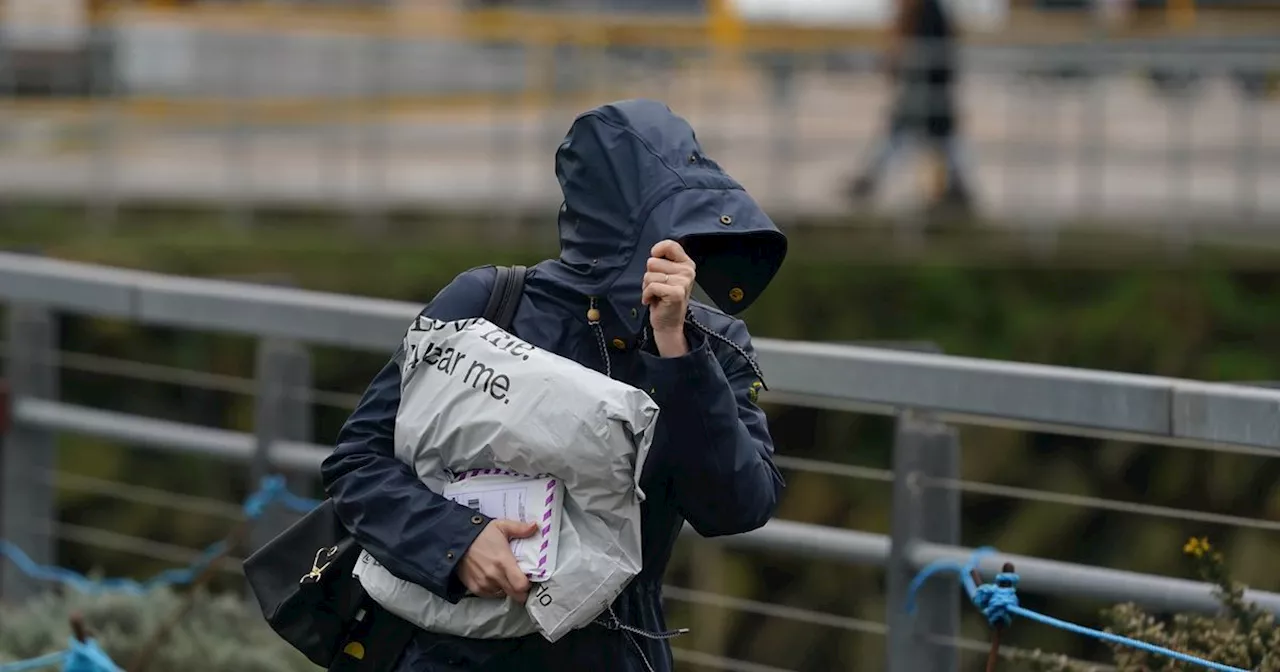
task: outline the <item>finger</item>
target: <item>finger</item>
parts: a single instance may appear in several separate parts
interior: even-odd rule
[[[669,239],[658,242],[651,250],[650,256],[669,259],[669,260],[682,263],[691,262],[692,260],[678,242]]]
[[[496,598],[502,595],[513,596],[518,592],[510,581],[510,570],[507,565],[509,563],[512,567],[516,567],[516,574],[520,573],[513,556],[508,560],[499,561],[498,565],[493,568],[493,573],[492,579],[495,583],[495,590],[489,595]]]
[[[484,597],[490,597],[500,590],[499,584],[486,576],[482,575],[472,579],[471,584],[468,589],[473,595]]]
[[[645,273],[642,277],[642,288],[646,288],[650,285],[661,284],[671,284],[674,280],[670,274],[659,272],[651,272],[649,273]]]
[[[504,564],[504,568],[506,573],[505,578],[510,589],[506,591],[508,596],[520,603],[525,602],[530,585],[528,579],[520,569],[514,558],[509,562]]]
[[[537,529],[536,523],[528,522],[514,521],[504,519],[497,521],[497,529],[502,532],[507,540],[525,538],[532,536]]]
[[[642,292],[641,301],[643,305],[652,307],[663,301],[670,300],[679,300],[685,296],[684,291],[666,284],[658,283],[654,283],[645,287]]]
[[[460,577],[468,592],[474,595],[484,595],[485,587],[471,575],[469,574]]]
[[[644,305],[652,305],[651,302],[662,301],[667,301],[678,302],[687,299],[687,293],[685,288],[668,284],[663,284],[655,283],[646,287],[642,295],[642,302],[647,298],[649,302]]]
[[[693,273],[693,267],[691,263],[681,263],[658,257],[652,257],[647,260],[646,267],[646,271],[657,273],[666,273],[672,275]]]
[[[655,284],[684,288],[691,286],[694,280],[692,276],[685,274],[671,274],[657,272],[659,273],[646,273],[642,278],[642,288]]]

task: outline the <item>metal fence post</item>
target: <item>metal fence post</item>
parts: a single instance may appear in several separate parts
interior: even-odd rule
[[[251,468],[252,487],[256,487],[263,477],[274,472],[270,457],[271,445],[280,440],[311,441],[312,429],[312,413],[310,395],[312,376],[311,356],[306,347],[293,341],[266,338],[259,342],[256,359],[257,395],[255,401],[255,427],[256,449]],[[249,539],[254,549],[269,541],[297,518],[297,514],[273,506],[254,527]],[[317,475],[292,473],[287,475],[288,488],[297,494],[308,495]]]
[[[14,423],[0,445],[0,537],[17,546],[39,564],[51,564],[55,559],[54,521],[56,516],[54,489],[46,476],[56,468],[57,454],[56,434],[47,430],[25,427]],[[13,403],[22,398],[56,399],[58,395],[57,347],[58,336],[55,318],[45,307],[11,303],[8,318],[9,349],[8,378]],[[18,572],[12,564],[0,562],[0,595],[7,601],[19,602],[35,594],[40,587]]]
[[[893,465],[895,476],[892,498],[891,547],[887,568],[887,621],[889,628],[887,655],[889,672],[953,672],[958,669],[958,659],[953,644],[940,642],[937,638],[953,639],[959,636],[960,596],[954,582],[932,581],[917,594],[915,614],[909,616],[905,609],[907,589],[916,572],[910,561],[910,549],[915,542],[924,541],[954,545],[959,543],[960,513],[959,491],[949,488],[925,488],[921,477],[954,479],[959,477],[959,442],[956,430],[924,414],[905,412],[899,416],[895,439]]]

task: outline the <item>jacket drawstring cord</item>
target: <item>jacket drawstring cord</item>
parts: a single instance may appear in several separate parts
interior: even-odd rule
[[[684,319],[687,323],[708,337],[723,343],[734,350],[751,368],[764,390],[769,389],[765,382],[763,374],[756,361],[748,354],[744,348],[729,338],[711,329],[703,324],[693,316],[692,310],[688,310]],[[588,322],[594,334],[606,375],[612,377],[611,364],[602,328],[600,323],[601,315],[597,302],[597,297],[591,295],[587,317]],[[649,327],[647,323],[642,330],[639,347],[643,348],[647,343],[649,334]]]
[[[608,618],[600,617],[595,619],[594,623],[609,630],[620,631],[639,655],[648,672],[655,671],[635,636],[653,640],[667,640],[689,633],[688,627],[658,632],[653,632],[627,625],[620,620],[610,604],[607,610]],[[685,319],[687,323],[708,337],[721,342],[730,347],[747,362],[765,390],[769,389],[764,382],[763,373],[754,359],[739,344],[704,325],[694,317],[691,310],[686,313]],[[587,317],[588,323],[594,335],[604,367],[604,373],[612,379],[612,368],[600,320],[601,316],[596,297],[591,295]],[[648,339],[649,329],[647,325],[642,331],[640,346],[644,346]]]
[[[761,384],[762,388],[767,391],[768,387],[765,383],[763,374],[757,363],[746,351],[743,347],[729,338],[705,326],[693,316],[692,311],[688,310],[685,318],[686,322],[708,337],[724,343],[740,355],[748,364]]]
[[[611,363],[605,343],[603,330],[600,324],[601,313],[597,305],[597,298],[591,295],[589,306],[587,313],[587,319],[595,337],[604,367],[604,373],[612,379]]]
[[[645,666],[647,672],[655,672],[653,667],[643,649],[633,635],[637,635],[652,640],[667,640],[689,633],[689,628],[682,628],[660,632],[652,632],[624,624],[617,616],[611,604],[607,612],[609,617],[607,621],[602,617],[596,619],[594,623],[608,630],[620,631],[638,654]]]

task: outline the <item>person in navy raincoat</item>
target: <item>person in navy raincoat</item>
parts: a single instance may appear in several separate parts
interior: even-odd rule
[[[774,515],[784,483],[772,460],[773,447],[765,416],[755,401],[764,384],[745,323],[730,316],[750,306],[772,279],[786,255],[786,238],[742,187],[703,152],[690,125],[659,101],[631,100],[604,105],[578,116],[556,154],[556,171],[565,198],[559,216],[560,257],[531,267],[512,329],[522,339],[649,392],[661,408],[657,432],[640,484],[648,496],[642,507],[643,570],[612,605],[617,621],[582,627],[552,645],[538,634],[514,640],[476,640],[419,631],[400,659],[397,672],[452,672],[460,670],[662,672],[673,666],[662,607],[661,584],[676,539],[685,521],[703,536],[731,535],[760,528]],[[529,583],[517,568],[507,540],[533,531],[530,525],[486,518],[425,488],[410,467],[394,457],[394,423],[401,392],[398,353],[376,377],[340,433],[337,449],[323,462],[322,477],[338,515],[360,545],[394,574],[450,600],[527,596]],[[497,275],[493,266],[464,271],[432,300],[422,313],[441,321],[481,315]],[[695,280],[720,309],[690,300]]]

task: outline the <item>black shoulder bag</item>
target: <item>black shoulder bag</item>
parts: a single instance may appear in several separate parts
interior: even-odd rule
[[[414,626],[377,607],[369,600],[352,572],[361,550],[336,515],[332,501],[328,499],[251,555],[243,563],[244,573],[267,622],[279,635],[317,665],[334,670],[382,671],[391,669],[414,634]],[[509,331],[523,291],[526,270],[523,266],[497,267],[497,279],[482,317]]]

